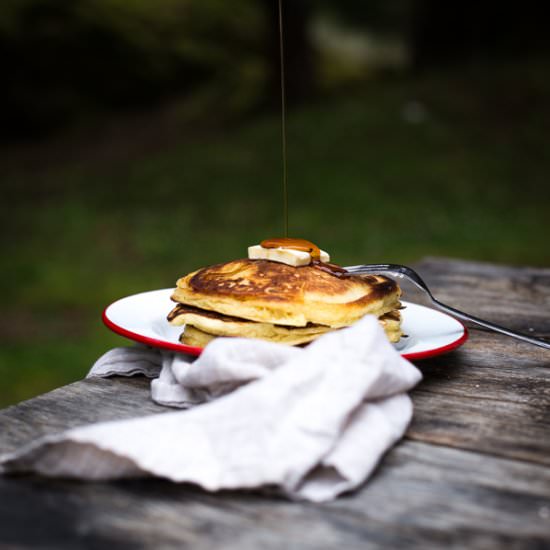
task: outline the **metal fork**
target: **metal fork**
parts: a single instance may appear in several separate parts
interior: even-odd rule
[[[347,272],[354,275],[365,275],[372,274],[389,273],[398,278],[406,278],[422,291],[427,294],[433,304],[439,309],[457,318],[468,321],[485,328],[526,342],[546,349],[550,349],[550,342],[539,338],[535,338],[481,319],[458,310],[442,303],[436,299],[434,297],[426,284],[418,274],[412,269],[406,266],[393,264],[368,264],[345,267]]]

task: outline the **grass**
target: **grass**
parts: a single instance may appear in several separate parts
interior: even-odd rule
[[[83,377],[96,357],[111,347],[128,343],[100,325],[102,307],[119,297],[146,290],[172,286],[178,276],[200,266],[243,256],[248,245],[283,232],[278,116],[252,120],[214,135],[177,140],[163,150],[100,165],[82,160],[57,166],[43,173],[15,169],[2,179],[2,263],[0,273],[3,295],[0,361],[0,407]],[[550,82],[536,64],[492,68],[490,75],[482,67],[413,81],[396,80],[375,84],[348,97],[328,99],[292,113],[288,121],[290,234],[305,237],[328,249],[337,263],[382,262],[410,263],[427,255],[440,255],[515,264],[550,266],[550,248],[546,242],[550,227],[550,158],[545,130],[550,120]],[[416,120],[405,115],[413,109]]]

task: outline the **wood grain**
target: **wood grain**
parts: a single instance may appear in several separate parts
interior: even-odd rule
[[[141,415],[166,412],[170,410],[155,404],[150,400],[149,381],[142,376],[133,378],[99,379],[88,379],[74,383],[0,411],[0,453],[9,452],[41,436],[52,434],[67,429],[96,422],[129,418]]]
[[[444,546],[455,548],[544,548],[548,542],[550,474],[547,468],[414,442],[405,442],[390,453],[366,489],[323,506],[294,503],[253,493],[231,493],[209,494],[188,486],[153,480],[98,484],[43,480],[35,478],[0,479],[0,516],[6,520],[0,533],[1,542],[37,543],[46,531],[52,547],[69,547],[77,542],[88,546],[112,544],[131,547],[222,548],[226,549],[287,548],[321,549],[330,548],[426,548]]]
[[[478,452],[550,465],[550,371],[549,352],[522,343],[517,344],[505,337],[480,331],[471,331],[470,339],[463,349],[439,358],[418,363],[424,375],[424,380],[412,393],[415,410],[413,420],[406,437],[416,440],[473,450]]]
[[[550,336],[550,269],[546,268],[501,266],[487,263],[435,258],[428,258],[414,266],[432,289],[436,298],[463,311],[516,330],[524,331],[535,336]]]
[[[473,328],[470,340],[457,351],[417,363],[425,378],[412,394],[416,414],[404,440],[388,453],[367,486],[353,494],[323,506],[289,502],[272,495],[241,492],[207,493],[188,485],[177,485],[153,479],[93,484],[25,477],[0,478],[0,546],[59,548],[85,547],[231,549],[419,548],[542,549],[550,546],[550,352],[498,335]],[[416,266],[439,298],[468,312],[520,330],[534,329],[535,334],[550,336],[550,269],[518,268],[479,263],[428,258]],[[8,452],[40,436],[91,422],[166,412],[150,401],[148,379],[83,380],[0,412],[0,452]]]

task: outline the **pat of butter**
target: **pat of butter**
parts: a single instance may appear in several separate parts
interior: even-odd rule
[[[248,247],[248,259],[261,259],[273,261],[297,267],[302,266],[309,265],[311,261],[310,253],[308,252],[281,247],[277,248],[265,248],[260,245],[256,245]],[[330,258],[329,254],[321,249],[320,254],[320,260],[323,262],[329,262]]]

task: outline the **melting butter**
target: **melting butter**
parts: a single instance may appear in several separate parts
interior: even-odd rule
[[[248,247],[248,259],[260,259],[273,261],[286,264],[291,266],[298,267],[308,265],[311,263],[312,259],[310,252],[283,247],[271,248],[265,248],[260,245],[256,245]],[[320,249],[320,262],[330,262],[330,257],[328,253]]]

